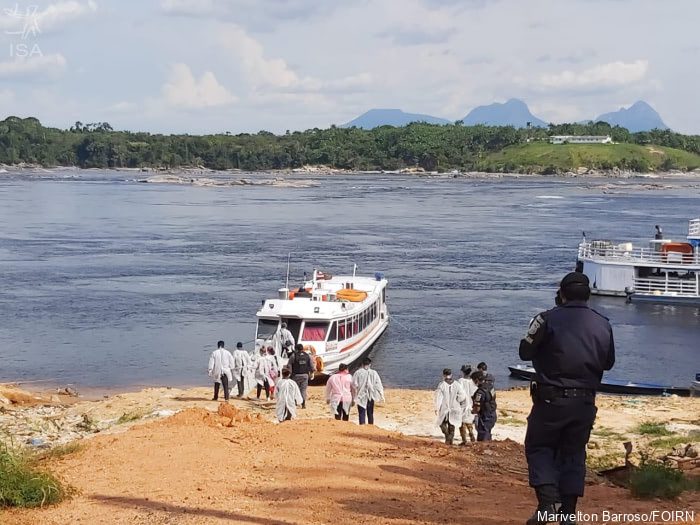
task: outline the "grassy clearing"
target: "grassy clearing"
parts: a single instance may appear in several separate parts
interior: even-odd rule
[[[38,461],[43,461],[62,458],[66,456],[74,454],[84,449],[86,445],[75,440],[74,442],[57,446],[45,451],[40,452],[34,457]]]
[[[527,420],[519,419],[513,416],[509,415],[507,416],[503,416],[499,417],[498,422],[500,424],[514,426],[527,426]]]
[[[119,424],[123,424],[139,420],[143,418],[145,414],[139,411],[133,411],[131,412],[126,412],[122,414],[119,418],[116,423]]]
[[[60,481],[51,474],[37,467],[37,462],[36,458],[19,451],[10,448],[4,445],[0,445],[0,508],[11,507],[39,507],[57,503],[69,496],[71,491],[62,485]]]
[[[647,446],[659,449],[668,450],[672,449],[677,446],[682,444],[686,444],[692,442],[693,440],[687,436],[671,436],[669,437],[658,438],[649,442]]]
[[[618,467],[624,464],[624,454],[616,453],[607,453],[603,455],[596,455],[598,456],[588,455],[586,463],[589,469],[598,472]]]
[[[498,172],[502,171],[552,174],[575,170],[579,167],[584,167],[605,170],[616,168],[640,172],[667,171],[671,169],[692,170],[700,167],[700,156],[692,153],[676,149],[658,146],[645,146],[634,144],[569,144],[555,145],[544,142],[531,142],[533,143],[511,146],[487,156],[482,162],[480,169]]]
[[[630,478],[630,489],[633,496],[644,499],[660,498],[663,499],[674,499],[686,490],[697,490],[697,482],[686,479],[682,472],[659,463],[643,463],[638,469],[631,473]]]
[[[597,427],[591,432],[595,436],[605,438],[619,438],[621,439],[625,437],[624,435],[614,430],[607,427]]]
[[[671,436],[675,434],[668,430],[664,424],[656,422],[647,421],[639,424],[636,428],[636,433],[643,435],[656,436]]]

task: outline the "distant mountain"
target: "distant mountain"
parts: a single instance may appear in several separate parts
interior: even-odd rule
[[[618,125],[626,128],[631,132],[648,131],[656,128],[661,129],[668,129],[658,113],[647,103],[643,101],[638,101],[628,108],[622,108],[616,112],[612,112],[601,115],[595,120],[606,122],[612,125]]]
[[[423,122],[431,124],[450,124],[452,121],[428,115],[407,113],[399,109],[372,109],[341,127],[356,127],[366,129],[370,129],[385,125],[389,125],[398,127],[406,125],[413,122]]]
[[[518,99],[511,99],[504,103],[494,103],[489,105],[476,107],[463,119],[465,125],[470,126],[480,124],[495,126],[512,126],[520,128],[526,127],[527,122],[531,122],[532,126],[545,128],[549,125],[542,120],[532,115],[526,103]]]

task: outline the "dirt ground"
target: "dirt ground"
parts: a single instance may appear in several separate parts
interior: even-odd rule
[[[63,428],[58,437],[69,431],[56,421],[88,418],[103,429],[97,433],[91,431],[83,449],[45,465],[78,491],[74,498],[56,507],[41,510],[0,512],[0,523],[9,525],[60,524],[181,524],[252,523],[271,524],[478,523],[484,525],[522,524],[534,508],[534,496],[528,486],[521,440],[529,402],[525,391],[498,392],[500,420],[496,435],[509,440],[451,448],[437,441],[430,391],[387,390],[387,405],[378,407],[376,428],[331,420],[319,388],[312,388],[308,410],[300,411],[300,420],[275,424],[272,404],[237,399],[225,407],[211,400],[210,388],[180,389],[159,388],[113,396],[107,399],[56,404],[53,425]],[[644,439],[633,431],[641,421],[661,421],[681,432],[693,432],[699,423],[700,399],[601,397],[597,428],[605,430],[591,440],[620,449],[620,438]],[[652,510],[695,510],[696,520],[683,523],[700,523],[700,493],[687,493],[676,502],[636,501],[627,492],[592,478],[580,510],[599,514],[606,509],[619,513],[648,512]],[[28,421],[37,430],[31,411],[46,410],[46,397],[6,406],[0,413],[0,429],[7,429],[12,420]]]

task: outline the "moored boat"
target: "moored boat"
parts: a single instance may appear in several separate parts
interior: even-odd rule
[[[627,297],[632,302],[646,302],[700,305],[700,219],[690,220],[687,239],[679,242],[664,238],[658,225],[655,239],[650,240],[648,247],[636,247],[630,242],[616,244],[606,240],[582,241],[578,249],[577,270],[584,273],[590,278],[592,294]]]
[[[354,271],[352,276],[335,276],[314,270],[312,278],[296,290],[285,288],[280,289],[277,298],[265,300],[257,313],[256,347],[265,344],[273,344],[278,354],[282,354],[280,346],[274,343],[284,321],[296,342],[310,348],[316,357],[317,373],[328,374],[336,372],[341,363],[352,364],[367,354],[386,329],[390,321],[386,301],[386,291],[388,282],[380,272],[373,277],[357,276]]]
[[[645,383],[628,381],[604,378],[598,392],[615,394],[638,395],[676,395],[686,397],[690,396],[690,388],[686,388],[650,383]],[[515,378],[530,381],[534,379],[535,375],[535,369],[527,365],[516,365],[508,367],[511,376]]]

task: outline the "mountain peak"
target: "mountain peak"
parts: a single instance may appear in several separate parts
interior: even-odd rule
[[[413,122],[423,122],[431,124],[438,124],[442,125],[452,123],[449,120],[422,114],[407,113],[400,109],[386,108],[373,108],[353,120],[343,125],[342,127],[354,127],[366,129],[372,129],[376,127],[387,125],[399,127],[407,125]]]
[[[503,103],[493,103],[489,105],[481,106],[474,108],[463,120],[465,125],[476,125],[481,124],[495,126],[503,126],[526,127],[528,122],[537,127],[547,127],[547,123],[533,115],[524,101],[516,98],[512,98]]]
[[[627,128],[631,132],[648,131],[654,129],[669,129],[654,108],[646,102],[641,100],[636,102],[627,108],[624,107],[617,111],[604,114],[599,116],[596,120],[606,122],[613,126],[616,125]]]

